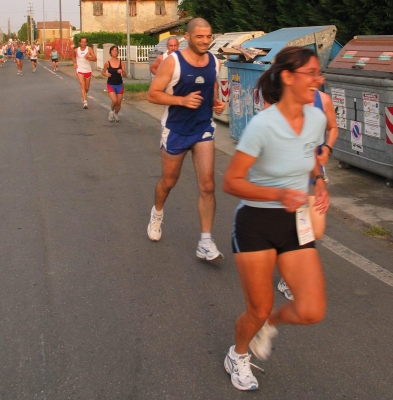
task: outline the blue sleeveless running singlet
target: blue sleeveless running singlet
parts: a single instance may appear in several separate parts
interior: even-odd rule
[[[185,60],[180,51],[177,51],[171,54],[175,57],[176,65],[173,79],[175,79],[174,84],[170,83],[166,89],[167,93],[177,96],[185,96],[192,92],[199,91],[203,99],[201,104],[197,109],[193,109],[181,106],[169,106],[166,113],[163,118],[162,125],[171,131],[181,135],[189,136],[198,134],[211,125],[212,113],[212,109],[214,102],[214,87],[217,76],[217,64],[214,55],[208,52],[209,60],[208,64],[204,67],[195,67],[191,65]],[[175,75],[179,75],[177,82]],[[180,71],[176,69],[180,66]]]

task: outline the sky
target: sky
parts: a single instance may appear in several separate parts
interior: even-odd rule
[[[8,18],[10,18],[11,32],[17,32],[23,23],[27,21],[28,10],[32,4],[33,17],[36,22],[41,22],[44,20],[43,15],[43,10],[45,7],[45,20],[48,21],[60,20],[60,1],[61,1],[62,11],[62,21],[68,21],[78,29],[80,25],[80,15],[79,0],[4,0],[0,0],[0,27],[4,34],[8,34]]]

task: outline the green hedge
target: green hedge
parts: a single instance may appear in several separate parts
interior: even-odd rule
[[[127,37],[126,33],[118,32],[109,32],[101,31],[99,32],[83,32],[79,34],[74,35],[74,43],[76,47],[79,46],[79,41],[80,37],[86,37],[90,45],[94,44],[98,44],[98,48],[102,48],[104,43],[112,43],[116,45],[127,45]],[[148,35],[141,33],[130,34],[130,45],[156,45],[158,42],[158,37]]]

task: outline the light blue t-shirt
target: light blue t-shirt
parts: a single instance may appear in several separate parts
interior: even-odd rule
[[[327,122],[325,114],[318,108],[307,105],[303,106],[304,122],[300,136],[295,133],[276,105],[272,105],[252,118],[242,135],[236,149],[257,159],[249,171],[249,181],[260,186],[297,189],[307,193],[310,171],[314,168],[316,147],[324,142],[324,136]],[[250,206],[264,208],[285,208],[281,202],[271,201],[256,201],[242,200],[242,203]]]

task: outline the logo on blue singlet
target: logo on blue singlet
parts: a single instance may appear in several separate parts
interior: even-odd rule
[[[203,77],[202,76],[198,76],[195,81],[195,83],[199,83],[201,84],[205,83],[205,81]]]

